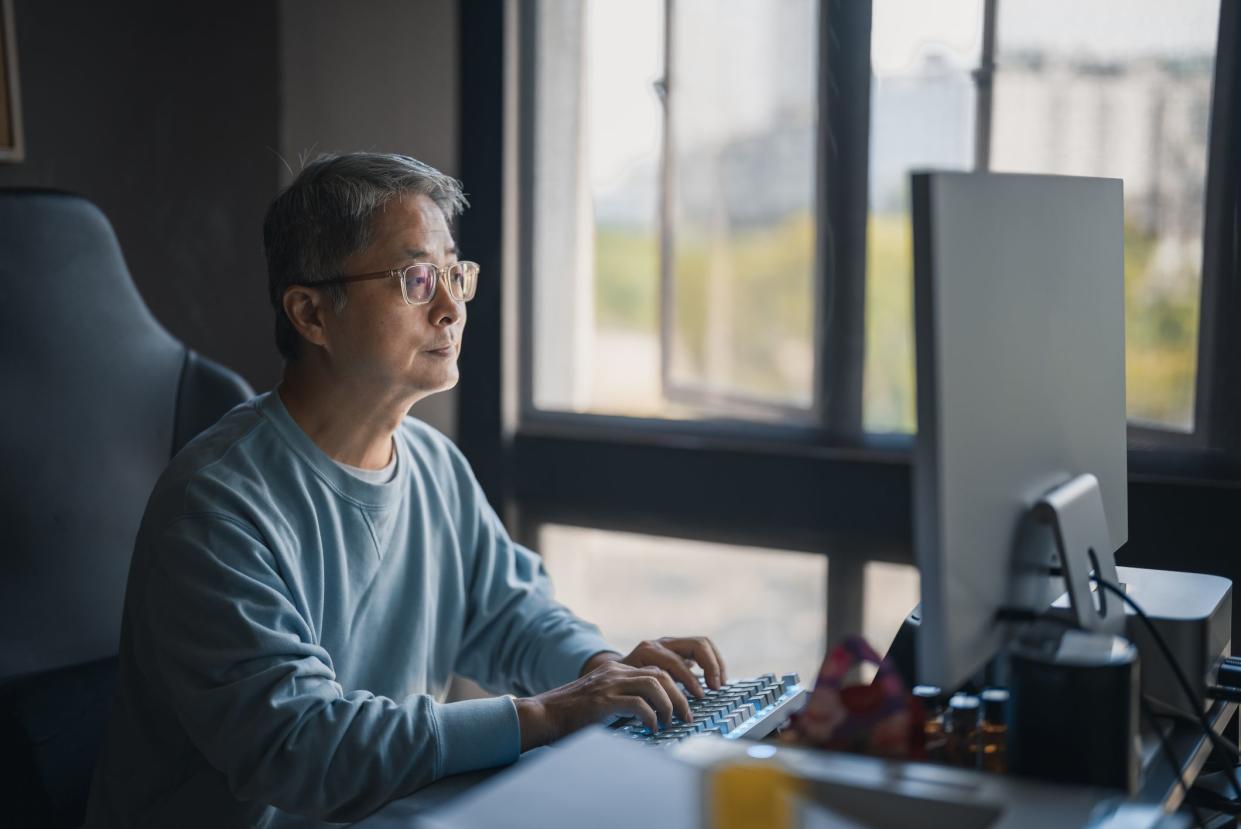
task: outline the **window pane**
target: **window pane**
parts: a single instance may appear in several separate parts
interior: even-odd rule
[[[630,0],[624,3],[545,0],[539,2],[535,54],[534,193],[534,308],[534,402],[540,409],[652,414],[659,406],[657,207],[662,113],[654,84],[663,76],[663,0]]]
[[[539,548],[556,590],[557,598],[578,614],[600,626],[603,633],[615,646],[629,650],[643,639],[669,635],[707,635],[720,649],[732,677],[796,671],[808,682],[816,676],[825,648],[828,563],[824,556],[550,525],[540,530]]]
[[[864,568],[864,623],[863,632],[867,640],[882,655],[890,645],[905,618],[920,601],[920,572],[913,566],[870,561]]]
[[[670,178],[674,185],[665,203],[663,73],[666,5],[660,0],[542,0],[537,7],[533,141],[533,403],[542,409],[658,417],[771,416],[773,405],[807,408],[813,389],[814,118],[817,56],[814,0],[679,1],[674,25],[687,34],[673,39],[676,78],[668,104],[677,133]],[[672,255],[665,264],[660,257],[665,242]],[[668,291],[660,280],[666,263]]]
[[[669,395],[708,408],[735,415],[746,400],[807,409],[812,405],[814,369],[813,343],[815,240],[815,126],[817,114],[817,4],[808,0],[678,0],[674,7],[669,106],[671,146],[670,217],[671,326]]]
[[[1207,139],[1219,0],[1188,0],[1172,4],[1150,0],[1126,3],[1121,14],[1116,4],[1099,0],[1005,0],[999,7],[991,166],[996,170],[1115,177],[1124,179],[1125,221],[1127,403],[1130,418],[1189,431],[1193,427]]]
[[[866,429],[877,432],[912,431],[915,427],[912,290],[912,241],[909,208],[909,171],[915,168],[970,169],[972,165],[975,98],[971,72],[979,63],[981,48],[982,2],[978,0],[927,3],[922,0],[874,0],[872,27],[872,70],[867,258],[866,345],[863,416]]]

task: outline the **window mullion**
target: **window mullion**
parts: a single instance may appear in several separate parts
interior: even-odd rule
[[[982,30],[982,44],[979,67],[974,73],[976,96],[974,156],[974,169],[979,172],[989,171],[993,113],[992,100],[994,87],[996,36],[996,22],[997,0],[984,0]]]
[[[870,54],[872,3],[855,0],[823,0],[820,8],[819,63],[818,168],[816,270],[818,276],[815,323],[817,358],[816,400],[821,402],[825,429],[844,440],[860,436],[862,431],[862,402],[865,343],[865,298],[870,100]]]
[[[671,386],[672,356],[674,341],[674,297],[672,261],[673,241],[672,213],[673,209],[673,195],[672,186],[675,178],[674,113],[671,103],[675,81],[672,68],[673,64],[675,0],[664,0],[664,60],[662,82],[659,91],[663,117],[661,141],[659,211],[659,361],[661,394],[667,399]]]

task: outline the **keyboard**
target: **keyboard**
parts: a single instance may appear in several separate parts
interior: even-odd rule
[[[732,740],[741,739],[757,740],[762,739],[786,723],[791,715],[804,705],[806,693],[795,672],[778,677],[770,673],[753,679],[734,680],[715,690],[704,688],[706,694],[702,700],[686,694],[694,720],[686,723],[677,718],[653,732],[637,718],[625,717],[607,727],[627,739],[658,746],[668,746],[692,737],[710,735]]]

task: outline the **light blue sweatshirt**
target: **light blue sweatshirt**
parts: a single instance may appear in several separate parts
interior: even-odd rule
[[[118,690],[88,809],[88,827],[299,826],[354,820],[445,775],[513,762],[521,749],[516,709],[510,697],[442,703],[451,673],[462,674],[497,692],[536,693],[572,681],[592,654],[611,649],[595,629],[555,602],[539,557],[511,541],[455,446],[431,428],[408,416],[395,434],[398,476],[386,484],[369,483],[342,469],[301,431],[273,391],[238,407],[178,454],[155,487],[139,531],[125,599]]]

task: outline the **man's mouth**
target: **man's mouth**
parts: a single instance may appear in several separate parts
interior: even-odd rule
[[[455,343],[450,342],[435,348],[427,349],[427,353],[439,356],[450,356],[454,354],[456,349]]]

